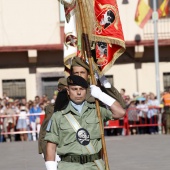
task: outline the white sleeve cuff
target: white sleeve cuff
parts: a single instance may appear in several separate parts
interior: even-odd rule
[[[53,161],[46,161],[45,164],[47,170],[57,170],[57,162]]]
[[[111,106],[116,100],[105,93],[103,91],[102,94],[100,94],[99,100],[103,102],[105,104],[109,106]]]

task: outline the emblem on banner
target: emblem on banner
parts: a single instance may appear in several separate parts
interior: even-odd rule
[[[117,27],[119,19],[117,15],[117,9],[113,6],[108,4],[104,5],[98,4],[99,8],[100,8],[100,12],[97,17],[96,20],[95,31],[99,34],[101,34],[103,30],[105,30],[109,28],[109,26],[113,25],[116,29],[118,29],[118,25]]]
[[[70,46],[75,47],[77,46],[77,37],[71,34],[72,33],[67,33],[65,36],[65,43],[66,47]]]
[[[101,42],[97,42],[96,45],[96,53],[97,65],[99,66],[103,66],[107,64],[108,63],[107,54],[107,50],[108,52],[107,47],[107,43]]]
[[[85,129],[84,128],[80,128],[77,132],[76,134],[76,138],[77,140],[80,144],[85,146],[89,144],[90,142],[90,136],[89,132]]]

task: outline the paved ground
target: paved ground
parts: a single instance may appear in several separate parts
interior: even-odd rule
[[[118,137],[106,137],[106,141],[107,145],[109,160],[110,170],[166,170],[170,170],[170,135],[136,135],[138,136]],[[15,142],[13,143],[0,143],[0,170],[45,170],[44,162],[40,155],[37,154],[37,148],[38,142]]]

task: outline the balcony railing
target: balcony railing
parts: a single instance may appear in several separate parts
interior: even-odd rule
[[[158,22],[157,27],[158,25],[158,39],[170,39],[170,18],[162,18],[164,19],[159,19]],[[145,26],[143,30],[144,40],[150,40],[154,39],[154,27],[153,20],[149,20],[147,24]]]

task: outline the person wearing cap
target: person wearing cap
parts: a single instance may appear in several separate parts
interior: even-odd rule
[[[87,89],[89,85],[87,81],[83,78],[77,75],[72,75],[67,78],[67,82],[68,86],[67,93],[69,97],[69,102],[66,108],[60,111],[55,112],[52,116],[47,126],[45,140],[47,141],[46,156],[46,160],[45,164],[47,170],[82,170],[86,169],[91,170],[98,170],[96,169],[104,170],[104,163],[101,157],[100,152],[102,148],[101,137],[99,124],[99,120],[96,111],[96,105],[93,103],[89,103],[86,99]],[[106,121],[115,118],[122,118],[125,114],[125,110],[121,106],[116,100],[105,93],[101,91],[101,89],[94,85],[90,86],[91,91],[91,95],[95,98],[101,101],[108,106],[108,110],[104,107],[99,107],[101,114],[102,121]],[[61,159],[57,166],[55,159],[56,150],[59,155]]]
[[[79,57],[74,57],[72,60],[71,70],[70,68],[71,75],[78,75],[82,77],[87,81],[89,80],[90,75],[89,75],[90,73],[89,66],[87,62]],[[114,98],[120,103],[123,108],[126,108],[126,105],[124,100],[119,92],[116,88],[111,85],[111,87],[107,88],[106,88],[103,86],[101,86],[101,88],[105,93]],[[94,98],[90,95],[90,91],[88,88],[87,97],[86,95],[86,100],[89,102],[95,102]]]
[[[42,123],[40,130],[38,142],[38,151],[40,155],[41,153],[44,159],[46,156],[46,143],[48,143],[44,140],[46,133],[46,129],[49,121],[51,117],[54,112],[61,109],[66,105],[68,104],[67,91],[64,89],[67,87],[67,83],[66,78],[60,78],[58,81],[57,89],[58,91],[57,97],[55,101],[55,103],[47,105],[45,108],[45,117]],[[56,157],[56,161],[60,160],[59,159],[59,157]]]

